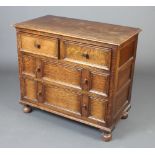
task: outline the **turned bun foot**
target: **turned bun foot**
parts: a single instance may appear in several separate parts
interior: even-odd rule
[[[128,117],[128,112],[123,112],[121,119],[127,119]]]
[[[26,105],[25,105],[23,109],[24,113],[29,113],[33,110],[32,109],[30,106]]]
[[[103,133],[102,136],[102,140],[106,142],[113,140],[112,139],[112,133]]]

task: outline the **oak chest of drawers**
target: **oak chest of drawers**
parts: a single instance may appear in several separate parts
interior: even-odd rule
[[[21,94],[20,103],[24,104],[24,112],[30,112],[32,107],[34,107],[86,124],[98,128],[105,133],[101,136],[105,141],[109,141],[112,137],[111,133],[120,118],[127,118],[130,107],[130,103],[133,77],[138,34],[141,29],[102,23],[93,22],[62,17],[48,15],[43,17],[16,24],[18,53],[20,86]]]

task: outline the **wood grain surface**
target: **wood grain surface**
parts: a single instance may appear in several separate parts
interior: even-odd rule
[[[31,112],[31,107],[30,106],[39,108],[67,118],[93,126],[104,131],[103,140],[108,141],[112,138],[112,132],[120,118],[127,118],[130,105],[136,53],[137,42],[140,29],[102,23],[73,19],[69,18],[52,16],[48,15],[43,17],[16,24],[17,32],[17,45],[18,51],[19,73],[21,95],[20,102],[25,105],[24,112]]]

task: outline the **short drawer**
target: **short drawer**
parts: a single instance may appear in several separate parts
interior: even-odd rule
[[[52,57],[57,57],[58,55],[58,43],[57,39],[53,38],[42,37],[40,36],[25,34],[21,34],[21,50],[28,52],[30,52],[41,55]]]
[[[108,70],[110,69],[111,55],[111,49],[109,48],[102,47],[94,45],[85,44],[81,43],[66,41],[62,41],[61,50],[61,58],[67,61],[75,62],[76,63],[80,63],[88,65],[99,68],[102,68]]]

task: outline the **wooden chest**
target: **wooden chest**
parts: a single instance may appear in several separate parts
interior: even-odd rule
[[[120,118],[127,118],[130,107],[130,103],[135,60],[138,35],[141,29],[102,23],[93,22],[49,15],[17,24],[16,23],[18,53],[20,86],[21,94],[20,103],[24,105],[24,112],[30,112],[32,107],[34,107],[62,116],[97,128],[104,132],[102,136],[103,140],[107,141],[111,140],[112,136],[111,132]]]

